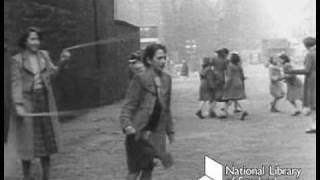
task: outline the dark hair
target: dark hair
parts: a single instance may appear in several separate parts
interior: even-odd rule
[[[225,48],[223,48],[218,50],[215,52],[219,55],[218,56],[222,57],[220,56],[227,56],[229,53],[230,52],[229,49]]]
[[[308,37],[303,40],[304,45],[308,48],[310,48],[316,45],[316,38],[310,37]]]
[[[290,63],[291,60],[290,59],[287,55],[283,54],[278,57],[283,60],[283,63],[281,64]]]
[[[40,41],[42,38],[42,33],[39,28],[35,27],[31,27],[27,28],[25,32],[24,31],[18,41],[18,47],[23,50],[24,49],[26,48],[26,42],[30,35],[30,33],[35,32],[37,34],[38,34]]]
[[[276,64],[273,57],[270,57],[269,59],[269,63],[273,65],[277,65]]]
[[[202,64],[201,65],[203,69],[211,65],[210,60],[210,58],[208,57],[206,57],[202,59]]]
[[[167,52],[167,50],[165,46],[161,44],[153,43],[155,44],[151,44],[146,47],[143,54],[143,62],[146,66],[150,66],[149,65],[147,61],[149,59],[151,59],[156,55],[154,54],[158,51],[156,50],[163,50],[166,54]]]
[[[235,65],[238,65],[241,61],[241,59],[239,55],[235,53],[232,53],[230,58],[230,62]]]
[[[133,60],[142,61],[142,57],[143,51],[135,51],[137,52],[133,52],[132,55],[131,53],[128,59],[129,60]]]

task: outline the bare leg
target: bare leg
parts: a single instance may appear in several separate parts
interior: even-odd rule
[[[205,103],[204,101],[200,101],[199,106],[199,108],[197,112],[196,111],[196,116],[200,118],[200,119],[204,119],[203,115],[202,114],[203,107]]]
[[[217,117],[216,113],[215,112],[216,105],[216,101],[212,101],[209,105],[209,116],[213,118]]]
[[[317,111],[313,110],[311,115],[312,119],[312,128],[315,129],[316,129],[316,112]]]
[[[42,169],[42,178],[43,176],[42,180],[49,180],[50,176],[50,157],[48,156],[44,157],[42,157],[40,158]]]
[[[242,112],[243,110],[242,106],[241,105],[238,101],[234,101],[234,112],[238,113],[236,112]]]
[[[277,97],[279,98],[274,98],[274,100],[275,101],[271,102],[271,112],[278,112],[280,111],[276,108],[277,102],[283,97]]]
[[[311,110],[312,112],[311,113],[311,117],[312,123],[311,128],[307,129],[306,132],[307,133],[316,133],[316,111],[315,110]]]
[[[30,174],[31,166],[31,161],[27,160],[23,160],[22,162],[23,174],[23,180],[27,180],[31,179],[31,172]]]

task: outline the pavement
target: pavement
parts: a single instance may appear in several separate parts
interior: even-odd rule
[[[280,101],[278,107],[283,112],[274,114],[269,112],[269,103],[271,99],[269,92],[268,70],[263,65],[245,66],[245,72],[247,77],[246,88],[248,99],[240,102],[249,113],[247,120],[243,121],[238,120],[238,115],[233,115],[230,109],[231,116],[227,119],[198,119],[194,114],[198,107],[198,97],[199,81],[197,76],[193,76],[185,80],[177,78],[173,80],[173,95],[172,110],[176,125],[176,142],[168,146],[168,150],[172,153],[175,159],[175,165],[166,171],[160,166],[155,169],[154,180],[197,180],[204,175],[204,159],[206,155],[225,165],[233,165],[241,167],[260,167],[264,165],[269,165],[290,168],[302,168],[301,180],[316,180],[316,134],[304,134],[304,130],[311,124],[309,117],[303,116],[294,117],[290,116],[293,110],[288,102],[284,100]],[[124,145],[124,137],[119,128],[119,121],[118,117],[123,103],[119,102],[112,105],[100,107],[62,124],[62,135],[64,139],[64,150],[60,153],[53,156],[52,180],[124,180],[127,172]],[[12,141],[4,146],[4,180],[18,180],[21,174],[21,169]],[[38,159],[33,161],[33,177],[41,177],[41,171]],[[297,178],[290,176],[279,176],[276,180],[293,180]],[[231,179],[229,176],[224,179]]]

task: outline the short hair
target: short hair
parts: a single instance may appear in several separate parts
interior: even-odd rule
[[[42,39],[42,35],[43,35],[40,29],[36,27],[28,27],[22,34],[19,39],[18,42],[18,47],[21,49],[25,49],[26,47],[26,42],[30,35],[30,33],[34,32],[35,33],[38,35],[40,40]]]
[[[273,65],[277,65],[276,64],[273,57],[270,57],[269,59],[269,63]]]
[[[283,64],[288,63],[290,63],[291,60],[290,59],[286,54],[283,54],[278,57],[283,60]]]
[[[308,48],[310,48],[316,45],[316,38],[310,37],[308,37],[303,40],[304,45]]]
[[[202,60],[202,65],[201,63],[202,68],[205,68],[211,65],[210,60],[210,58],[208,57],[204,57]]]
[[[132,53],[131,53],[129,57],[128,56],[128,61],[132,60],[141,61],[142,61],[142,56],[143,52],[141,51],[137,51]]]
[[[238,65],[241,61],[241,59],[239,55],[235,53],[232,53],[230,58],[230,62],[235,65]]]
[[[150,66],[149,65],[147,61],[149,59],[151,59],[156,55],[154,54],[158,51],[156,50],[163,50],[166,54],[167,52],[167,50],[165,46],[161,44],[155,43],[153,44],[151,44],[146,47],[143,54],[143,62],[146,66]]]

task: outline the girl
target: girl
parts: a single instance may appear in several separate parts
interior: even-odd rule
[[[31,180],[30,172],[31,162],[32,158],[39,158],[42,166],[42,180],[49,180],[50,162],[50,156],[58,152],[60,148],[59,133],[59,122],[57,116],[45,117],[35,117],[25,116],[28,114],[46,112],[56,112],[55,100],[52,89],[50,77],[58,73],[61,68],[70,57],[70,52],[64,51],[61,55],[60,65],[57,67],[53,65],[47,52],[39,49],[42,37],[40,31],[36,28],[29,28],[22,36],[19,41],[20,52],[12,58],[11,75],[12,98],[15,114],[12,122],[15,123],[18,153],[22,161],[23,173],[23,180]]]
[[[204,119],[203,113],[203,109],[205,106],[209,108],[210,103],[213,99],[214,91],[213,93],[215,87],[214,86],[214,72],[212,69],[210,61],[210,58],[207,57],[203,59],[202,65],[202,69],[200,73],[200,84],[199,99],[200,103],[199,104],[199,108],[197,112],[196,111],[196,116],[200,118],[200,119]]]
[[[296,116],[300,114],[301,114],[302,107],[300,106],[302,98],[303,90],[303,84],[300,79],[297,78],[296,75],[292,75],[286,74],[288,75],[284,75],[282,79],[284,79],[287,86],[287,100],[294,106],[295,110],[295,112],[291,115]],[[293,69],[292,65],[290,64],[291,60],[290,59],[287,55],[284,54],[279,56],[280,60],[281,59],[283,67],[283,71],[285,72],[289,71]]]
[[[224,87],[224,89],[223,100],[227,101],[225,111],[227,115],[228,111],[228,108],[231,104],[234,101],[235,111],[239,111],[238,107],[239,108],[243,109],[238,101],[241,100],[246,99],[245,89],[244,82],[245,79],[243,70],[240,64],[241,60],[239,55],[234,53],[232,53],[230,58],[230,62],[228,65],[226,72],[226,83]],[[241,110],[242,114],[240,120],[244,120],[245,118],[248,114],[246,111]]]
[[[269,61],[270,65],[269,66],[270,86],[270,92],[274,99],[270,104],[271,104],[271,108],[270,111],[273,112],[280,112],[276,107],[278,101],[284,97],[283,83],[280,81],[282,76],[281,70],[279,66],[279,62],[275,61],[275,59],[271,57]]]

